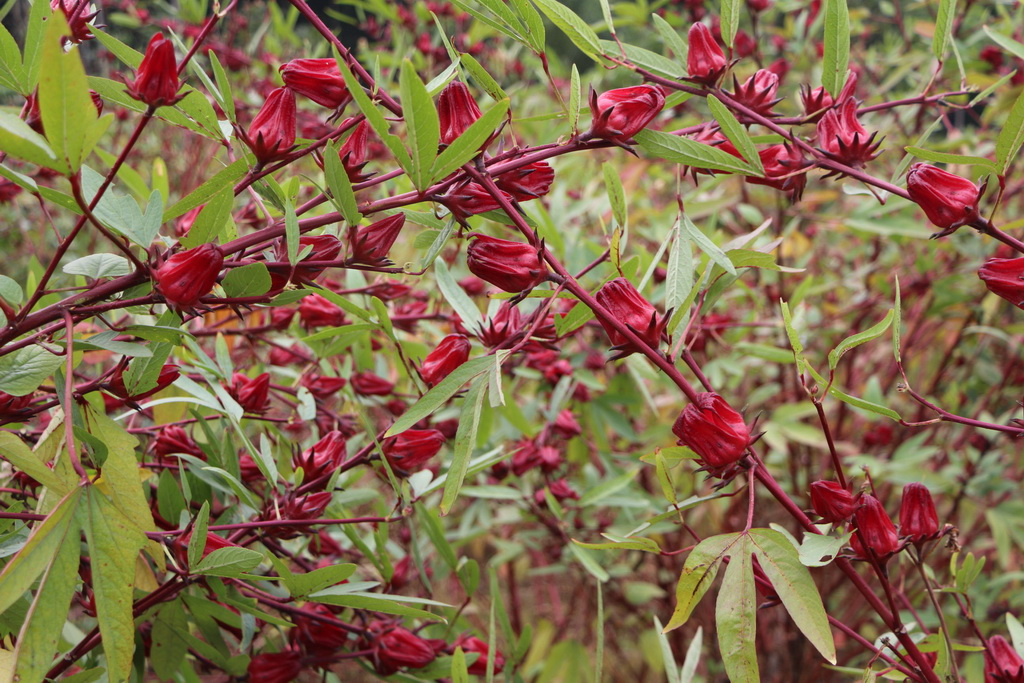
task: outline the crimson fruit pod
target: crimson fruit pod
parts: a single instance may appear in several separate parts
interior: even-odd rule
[[[673,425],[672,431],[678,437],[680,445],[685,445],[697,453],[703,466],[713,473],[719,473],[742,458],[751,440],[750,432],[742,416],[717,394],[712,392],[697,393],[697,400],[684,408]]]
[[[933,499],[928,489],[922,484],[914,482],[906,485],[903,490],[899,519],[900,523],[900,534],[916,543],[936,537],[939,533],[939,524]]]
[[[479,657],[468,667],[468,673],[478,676],[486,676],[488,660],[490,653],[487,643],[478,638],[462,634],[451,646],[451,652],[457,647],[462,649],[464,653],[479,653]],[[495,674],[501,673],[505,663],[505,657],[497,650],[494,655],[494,661],[493,670]]]
[[[933,224],[943,229],[952,230],[979,219],[978,205],[980,196],[980,188],[971,181],[926,163],[916,163],[911,166],[907,176],[907,189],[911,199],[919,205]]]
[[[180,85],[173,43],[163,37],[162,33],[156,33],[151,39],[137,71],[135,81],[127,85],[127,93],[132,97],[152,107],[172,105],[182,98],[177,96]]]
[[[241,373],[234,373],[229,391],[246,413],[259,413],[264,411],[267,407],[269,396],[270,374],[265,372],[252,379]]]
[[[692,25],[688,33],[689,50],[687,58],[687,71],[690,79],[706,85],[713,85],[720,79],[726,68],[727,62],[724,53],[707,26],[699,22]]]
[[[834,524],[848,520],[856,512],[858,505],[858,500],[849,490],[841,486],[838,482],[821,480],[810,483],[810,497],[813,510],[826,521]]]
[[[863,166],[869,161],[878,156],[877,150],[882,140],[875,140],[877,134],[868,132],[858,120],[856,100],[850,97],[841,102],[837,108],[827,111],[817,125],[817,136],[820,149],[839,161],[856,167]]]
[[[152,451],[159,457],[164,457],[176,453],[188,454],[201,458],[205,457],[204,453],[198,445],[181,425],[169,424],[160,429],[152,443]]]
[[[125,368],[120,365],[108,383],[106,388],[113,394],[122,399],[138,400],[154,394],[173,383],[180,376],[178,364],[165,364],[160,371],[154,387],[144,392],[134,393],[126,386],[123,373]]]
[[[779,75],[767,69],[760,69],[740,86],[733,75],[735,90],[732,97],[749,108],[765,116],[773,116],[772,107],[783,99],[776,96],[779,84]]]
[[[1024,308],[1024,258],[1007,259],[1003,258],[991,258],[979,270],[978,274],[990,291],[1020,308]]]
[[[338,109],[349,101],[350,95],[334,58],[306,58],[293,60],[282,65],[279,69],[284,85],[295,93],[306,97],[316,103],[331,109]]]
[[[610,313],[613,318],[631,329],[652,348],[658,347],[666,320],[659,320],[655,307],[644,298],[626,278],[619,277],[608,282],[596,293],[595,298]],[[623,352],[620,356],[641,350],[615,329],[605,319],[600,320],[611,341],[615,350]]]
[[[507,292],[516,293],[531,289],[544,280],[547,273],[536,249],[530,245],[474,233],[471,235],[472,241],[467,250],[467,266],[474,275]]]
[[[420,637],[400,626],[392,626],[380,621],[369,623],[368,630],[372,637],[369,646],[372,651],[371,657],[378,673],[385,675],[395,674],[401,668],[416,669],[425,667],[436,659],[438,651],[432,641]]]
[[[153,274],[153,280],[156,288],[168,304],[179,309],[189,308],[198,303],[199,299],[211,291],[223,266],[224,260],[222,251],[216,244],[208,243],[177,253],[166,260]]]
[[[986,683],[1019,683],[1024,680],[1024,661],[1011,644],[1000,634],[989,638],[985,658],[985,669]]]
[[[301,652],[289,649],[281,652],[271,653],[260,653],[253,656],[249,662],[247,670],[249,683],[291,683],[297,679],[303,668]]]
[[[665,103],[665,98],[660,88],[651,84],[610,90],[599,95],[591,89],[590,100],[592,117],[591,136],[624,143],[646,127],[663,108]]]
[[[441,93],[438,100],[438,112],[440,127],[440,140],[443,145],[449,145],[462,135],[469,126],[481,117],[481,111],[466,85],[459,81],[452,81]]]
[[[362,171],[367,162],[368,137],[370,130],[370,124],[364,119],[355,128],[338,151],[338,155],[351,182],[356,183],[369,179],[372,174],[367,174]]]
[[[410,429],[385,440],[382,445],[383,452],[392,468],[401,474],[411,473],[419,469],[431,458],[439,452],[446,440],[443,434],[435,429]]]
[[[405,213],[397,213],[369,225],[351,229],[349,239],[352,262],[370,265],[390,265],[387,255],[403,229],[406,218]]]
[[[899,549],[899,543],[898,534],[895,526],[882,505],[874,496],[867,494],[862,496],[861,505],[854,514],[854,523],[855,531],[851,539],[851,545],[859,556],[867,558],[870,552],[877,560],[885,560]]]
[[[431,387],[439,383],[453,371],[467,361],[469,356],[471,345],[467,337],[461,334],[452,334],[445,337],[439,344],[424,360],[420,368],[420,374],[426,384]]]
[[[250,125],[246,136],[246,140],[258,161],[263,164],[270,162],[285,155],[294,147],[296,136],[296,105],[294,93],[289,88],[278,88],[271,93]]]

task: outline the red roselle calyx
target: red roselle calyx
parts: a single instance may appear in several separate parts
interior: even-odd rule
[[[293,464],[295,468],[302,467],[305,481],[315,479],[328,472],[332,471],[340,465],[345,458],[347,439],[343,433],[337,430],[332,430],[311,447],[293,458]]]
[[[707,26],[699,22],[692,25],[688,33],[689,49],[687,59],[687,68],[689,79],[707,85],[714,85],[721,77],[727,67],[727,63],[724,53]]]
[[[502,208],[499,200],[486,189],[476,182],[470,182],[457,188],[440,198],[440,200],[452,213],[458,220],[464,220],[470,216]],[[512,194],[499,189],[500,195],[510,203],[513,199]]]
[[[372,175],[361,172],[367,161],[367,150],[370,127],[367,121],[362,120],[353,130],[338,151],[338,155],[351,182],[356,183],[369,179]]]
[[[874,496],[867,494],[862,497],[861,505],[854,514],[854,533],[851,539],[851,544],[857,554],[863,557],[867,557],[867,552],[871,553],[879,560],[885,560],[899,549],[899,542],[897,530],[882,505]]]
[[[293,60],[282,65],[279,69],[284,85],[295,93],[306,97],[316,103],[331,109],[339,109],[351,99],[335,58],[307,58]]]
[[[733,75],[735,90],[732,97],[749,108],[765,116],[773,116],[772,107],[783,99],[776,96],[779,84],[779,75],[767,69],[761,69],[740,85]]]
[[[173,105],[182,98],[177,96],[180,85],[173,43],[163,37],[162,33],[156,33],[151,39],[137,71],[135,80],[127,86],[127,92],[130,96],[150,106],[156,107]]]
[[[841,102],[837,108],[827,111],[817,125],[817,136],[820,149],[837,160],[855,167],[860,167],[878,156],[877,150],[882,140],[875,141],[876,133],[869,134],[858,120],[856,100],[850,97]]]
[[[217,244],[208,243],[172,255],[157,269],[153,272],[153,281],[156,288],[168,304],[179,309],[190,308],[198,303],[199,299],[211,291],[223,266],[224,260],[223,253]]]
[[[488,659],[490,652],[487,643],[478,638],[462,634],[450,647],[450,651],[454,652],[455,648],[461,648],[465,654],[478,653],[479,657],[474,662],[468,666],[468,673],[477,676],[484,676],[487,672]],[[493,670],[495,674],[501,673],[505,663],[505,658],[499,651],[495,651]]]
[[[342,308],[319,294],[310,294],[302,299],[297,312],[303,325],[308,328],[327,327],[338,327],[348,323]]]
[[[489,347],[496,347],[519,333],[522,323],[522,316],[517,307],[511,305],[505,301],[492,317],[487,320],[477,336],[483,344]]]
[[[939,534],[939,525],[935,505],[929,490],[921,483],[909,483],[903,489],[899,519],[900,523],[900,536],[911,539],[911,542],[917,543],[934,538]]]
[[[173,383],[180,375],[179,366],[175,364],[165,364],[161,369],[153,387],[143,392],[137,392],[135,387],[126,387],[123,366],[119,366],[107,384],[105,388],[117,397],[127,400],[138,400],[154,394]]]
[[[1024,309],[1024,257],[1012,259],[1000,258],[991,258],[979,269],[978,274],[990,291],[1020,308]]]
[[[382,447],[383,452],[391,467],[397,474],[406,475],[418,470],[431,458],[439,452],[446,440],[443,434],[435,429],[422,430],[418,429],[411,429],[384,440]]]
[[[247,413],[260,413],[266,410],[269,398],[270,374],[265,372],[252,379],[241,373],[234,373],[231,384],[228,389],[229,393]]]
[[[350,379],[350,383],[353,390],[356,394],[364,396],[383,396],[390,395],[394,390],[394,384],[387,380],[371,372],[357,372],[352,375]]]
[[[600,138],[625,143],[650,123],[664,107],[665,98],[660,88],[653,85],[642,85],[633,87],[615,89],[599,94],[591,89],[590,98],[592,118],[591,135]]]
[[[262,653],[254,655],[249,662],[247,670],[249,683],[291,683],[297,679],[303,668],[301,653],[295,650],[286,650],[278,653]]]
[[[504,173],[496,178],[495,182],[500,189],[510,194],[517,201],[522,202],[537,198],[548,193],[554,177],[554,171],[547,162],[541,161]]]
[[[413,669],[426,667],[436,658],[438,651],[446,645],[442,640],[436,649],[434,643],[418,636],[403,627],[390,625],[381,621],[373,621],[368,626],[369,647],[372,651],[370,656],[377,672],[383,675],[392,675],[402,668]]]
[[[854,514],[858,507],[860,501],[849,490],[841,486],[839,482],[820,480],[810,483],[810,492],[811,504],[814,512],[826,521],[834,524],[846,521]]]
[[[339,256],[342,249],[342,243],[338,238],[332,235],[322,235],[314,236],[304,235],[299,238],[298,252],[301,257],[291,270],[291,278],[285,280],[288,270],[287,266],[273,266],[269,268],[273,284],[270,291],[283,287],[288,281],[298,283],[313,280],[323,272],[324,267],[316,267],[301,265],[305,261],[335,261]],[[286,242],[282,239],[275,242],[274,255],[276,261],[283,262],[288,261],[288,251]]]
[[[471,345],[466,336],[459,334],[452,334],[444,338],[439,344],[424,360],[419,371],[421,376],[426,384],[431,387],[439,383],[453,371],[467,361],[469,356]]]
[[[405,213],[398,213],[366,226],[352,227],[349,234],[350,262],[378,266],[389,266],[392,262],[386,257],[403,229],[406,218]]]
[[[152,452],[159,457],[165,457],[172,454],[181,453],[203,458],[205,454],[184,428],[179,425],[169,424],[161,428],[152,441]]]
[[[546,279],[547,272],[536,249],[530,244],[515,242],[475,233],[471,235],[472,241],[467,250],[467,266],[474,275],[507,292],[516,293],[531,289]]]
[[[806,173],[801,171],[805,166],[805,160],[802,154],[796,147],[784,143],[771,146],[758,152],[765,172],[765,177],[746,176],[745,180],[750,183],[767,186],[789,193],[794,201],[799,200],[806,185]]]
[[[978,207],[981,192],[978,186],[969,180],[925,163],[916,163],[911,166],[907,176],[907,189],[911,199],[919,205],[933,224],[944,229],[944,234],[980,219]]]
[[[99,14],[96,6],[87,0],[50,0],[50,8],[54,11],[61,11],[69,23],[69,28],[71,32],[70,41],[74,43],[81,43],[94,37],[91,32],[92,22]],[[75,12],[80,2],[86,6],[75,16]]]
[[[469,126],[481,117],[481,111],[466,85],[459,81],[451,81],[441,93],[438,100],[438,114],[440,125],[440,142],[444,145],[449,145],[466,131]]]
[[[271,93],[252,122],[245,137],[256,158],[262,165],[286,155],[294,146],[296,137],[296,105],[294,93],[289,88],[278,88]]]
[[[680,445],[685,445],[697,453],[703,466],[714,475],[724,474],[727,468],[736,463],[742,458],[751,440],[750,432],[742,416],[717,394],[710,392],[697,393],[697,401],[685,407],[673,425],[672,431],[678,437]]]
[[[607,282],[596,294],[594,298],[617,320],[632,330],[652,348],[658,348],[666,319],[659,320],[655,307],[646,300],[627,279],[620,277]],[[619,353],[614,358],[620,358],[640,350],[602,318],[600,321],[612,342],[614,350]]]
[[[1013,646],[1001,635],[989,637],[985,654],[985,665],[984,670],[986,683],[1021,683],[1024,679],[1024,659],[1018,654]]]

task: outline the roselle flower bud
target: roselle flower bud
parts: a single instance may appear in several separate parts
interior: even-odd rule
[[[426,384],[431,387],[439,383],[453,371],[468,360],[471,345],[467,337],[461,334],[453,334],[445,337],[439,344],[424,360],[419,370],[421,376]]]
[[[978,274],[990,291],[1020,308],[1024,309],[1024,258],[991,258],[979,269]]]
[[[491,348],[495,347],[512,338],[521,332],[522,322],[522,317],[518,308],[509,304],[508,302],[504,302],[493,316],[489,318],[477,336],[483,344]]]
[[[263,373],[251,379],[242,373],[234,373],[231,384],[228,388],[228,392],[239,404],[246,413],[261,413],[266,410],[269,398],[269,391],[270,377],[269,373]]]
[[[620,277],[606,283],[595,295],[596,300],[617,320],[633,331],[653,348],[659,347],[662,332],[666,321],[659,321],[656,309],[643,297],[627,279]],[[604,320],[600,320],[612,343],[613,349],[620,352],[617,358],[641,350]]]
[[[247,668],[249,683],[292,683],[297,680],[303,668],[301,653],[295,650],[287,650],[277,653],[259,653],[252,657]]]
[[[290,347],[274,346],[268,356],[268,363],[277,366],[284,366],[309,362],[313,360],[302,348],[298,343],[290,345]]]
[[[152,450],[155,455],[162,457],[178,453],[188,454],[200,458],[205,458],[205,454],[184,428],[179,425],[171,424],[160,428],[152,442]]]
[[[325,268],[302,265],[307,261],[335,261],[339,256],[342,249],[342,242],[336,237],[332,235],[326,235],[310,236],[306,235],[299,238],[299,254],[308,251],[293,267],[290,282],[297,283],[311,281],[323,273]],[[288,260],[287,243],[282,239],[275,242],[274,249],[275,260],[284,262]],[[272,279],[275,275],[282,280],[287,274],[288,268],[275,266],[270,268]]]
[[[746,182],[753,184],[768,186],[789,193],[795,202],[801,197],[806,184],[806,173],[798,173],[805,165],[805,160],[801,152],[795,147],[785,143],[771,146],[760,151],[759,154],[765,173],[763,178],[751,176],[745,177]]]
[[[484,676],[487,672],[488,659],[490,652],[487,643],[478,638],[463,634],[452,645],[449,650],[453,653],[456,647],[461,648],[465,654],[478,653],[479,657],[474,662],[468,666],[468,673],[477,676]],[[505,658],[499,651],[495,651],[493,670],[495,674],[501,673],[505,663]]]
[[[902,496],[899,520],[900,524],[900,535],[907,538],[916,543],[936,537],[939,532],[939,525],[935,505],[929,490],[921,483],[910,483],[904,487]]]
[[[394,384],[391,382],[371,372],[357,372],[351,376],[350,383],[355,393],[362,396],[387,396],[394,392]]]
[[[869,134],[859,121],[857,115],[857,102],[850,96],[841,102],[837,108],[827,111],[817,125],[817,136],[820,149],[839,161],[855,167],[861,166],[878,156],[877,150],[882,140],[875,141],[876,133]]]
[[[699,22],[693,24],[689,30],[688,35],[689,50],[687,60],[687,68],[689,79],[710,86],[715,84],[721,77],[727,67],[727,63],[724,53],[707,26]]]
[[[554,177],[554,171],[547,162],[540,161],[502,174],[495,178],[495,182],[500,189],[508,193],[518,201],[522,202],[537,198],[548,193]]]
[[[93,20],[98,16],[99,12],[94,4],[90,3],[75,15],[76,10],[80,2],[84,3],[88,0],[50,0],[50,8],[54,11],[61,11],[69,23],[69,28],[71,33],[70,41],[77,44],[93,38],[91,31]]]
[[[411,429],[384,440],[382,447],[383,452],[393,470],[398,474],[405,475],[421,469],[426,462],[440,451],[446,440],[443,434],[435,429]]]
[[[0,390],[0,417],[6,418],[15,417],[27,409],[33,400],[32,393],[22,396],[14,396]]]
[[[301,385],[307,388],[316,398],[322,399],[327,399],[337,394],[346,386],[347,382],[346,378],[338,377],[326,376],[315,373],[308,373],[302,377],[300,381]]]
[[[197,304],[202,296],[210,293],[223,266],[224,260],[223,253],[217,244],[208,243],[174,254],[152,273],[154,285],[168,305],[180,309],[190,308]]]
[[[899,543],[897,530],[880,502],[873,495],[865,494],[862,498],[861,505],[854,514],[854,526],[856,530],[851,539],[851,544],[860,557],[867,557],[865,550],[871,553],[879,560],[884,560],[894,553],[899,549]]]
[[[336,469],[343,461],[346,455],[347,438],[341,431],[333,430],[325,435],[314,445],[293,458],[293,467],[303,469],[304,481],[310,481]]]
[[[773,116],[772,107],[783,99],[776,96],[779,84],[779,76],[770,70],[760,69],[740,86],[733,75],[735,90],[732,97],[753,110],[765,116]]]
[[[474,233],[470,236],[473,240],[467,250],[467,266],[474,275],[507,292],[516,293],[531,289],[536,286],[546,278],[547,272],[536,249],[530,245]]]
[[[187,550],[194,532],[190,531],[178,537],[172,545],[172,551],[173,555],[181,567],[189,567]],[[231,547],[238,547],[237,545],[213,533],[208,533],[204,545],[201,555],[204,558],[215,550]]]
[[[175,364],[165,364],[161,369],[157,378],[155,387],[143,392],[135,392],[134,387],[130,388],[126,387],[124,376],[124,366],[119,366],[105,387],[110,392],[121,399],[130,400],[138,400],[153,395],[174,382],[180,375],[179,366]]]
[[[481,111],[466,85],[459,81],[451,81],[441,93],[438,100],[438,113],[440,124],[440,140],[443,145],[449,145],[456,139],[464,133],[469,126],[481,117]]]
[[[370,636],[371,659],[378,673],[382,675],[391,675],[402,669],[416,669],[425,667],[435,660],[437,651],[432,643],[399,626],[389,625],[380,621],[370,622],[368,629]]]
[[[298,312],[302,325],[308,328],[325,327],[340,327],[348,323],[343,310],[336,304],[318,294],[311,294],[303,298],[299,305]]]
[[[591,88],[590,101],[592,118],[591,135],[598,138],[625,143],[650,123],[664,107],[665,98],[660,88],[651,84],[610,90],[599,95]]]
[[[351,99],[335,58],[305,58],[292,60],[278,68],[285,86],[297,94],[302,95],[316,103],[331,109],[339,109]]]
[[[501,205],[498,200],[486,189],[476,182],[471,182],[451,191],[440,200],[453,214],[457,218],[463,221],[470,216],[499,209]],[[514,199],[511,194],[499,189],[500,194],[510,202]]]
[[[294,93],[287,88],[278,88],[271,93],[250,125],[245,139],[259,163],[265,164],[285,155],[294,147],[296,136],[296,105]]]
[[[181,84],[178,75],[176,59],[172,42],[164,38],[161,33],[156,33],[151,39],[137,71],[135,80],[127,86],[127,92],[130,96],[152,107],[167,106],[172,105],[181,99],[177,94]]]
[[[986,683],[1021,683],[1024,679],[1024,660],[1001,634],[988,638],[985,654],[985,666],[984,670]]]
[[[697,401],[685,407],[673,425],[672,431],[678,437],[680,445],[685,445],[697,453],[703,466],[713,473],[718,473],[742,458],[751,440],[749,429],[745,423],[742,416],[717,394],[710,392],[697,393]]]
[[[563,438],[568,439],[578,436],[582,434],[582,428],[570,409],[563,409],[556,418],[551,427],[554,432]]]
[[[339,150],[338,155],[352,184],[364,181],[372,177],[373,173],[363,173],[362,170],[367,162],[368,137],[371,129],[369,123],[364,119],[353,130]]]
[[[354,227],[349,231],[350,262],[378,266],[390,265],[391,261],[386,257],[403,229],[406,218],[405,213],[398,213],[366,226]]]
[[[833,98],[823,86],[812,89],[808,86],[802,84],[801,89],[801,99],[804,111],[806,116],[811,117],[811,122],[817,121],[824,115],[825,111],[833,106],[834,102]]]
[[[814,512],[828,522],[835,524],[848,520],[858,508],[858,499],[852,493],[837,482],[820,480],[810,483],[810,492],[811,504]]]
[[[907,189],[911,199],[919,205],[933,224],[939,227],[950,231],[977,220],[979,216],[978,206],[981,190],[971,181],[926,163],[916,163],[911,166],[907,176]]]
[[[348,633],[343,627],[338,619],[326,605],[311,602],[307,602],[302,608],[302,612],[293,616],[295,627],[289,634],[292,641],[301,649],[316,657],[328,658],[333,656],[348,645]]]

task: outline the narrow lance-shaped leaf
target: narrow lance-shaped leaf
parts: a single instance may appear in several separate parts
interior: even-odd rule
[[[848,9],[846,0],[824,0],[824,48],[822,72],[822,84],[830,95],[834,98],[838,96],[846,80],[848,66],[850,45],[850,26]]]
[[[475,121],[434,160],[433,167],[431,171],[431,182],[443,179],[479,154],[483,145],[491,135],[498,128],[508,112],[510,102],[508,98],[504,98],[484,112],[480,118]]]
[[[718,148],[683,137],[646,129],[637,133],[634,138],[645,152],[655,157],[700,169],[722,171],[757,176],[758,172],[742,160]]]
[[[719,247],[692,222],[687,215],[683,214],[680,221],[680,226],[683,233],[691,240],[717,265],[731,275],[737,275],[736,269],[727,254]]]
[[[360,111],[366,118],[375,132],[388,148],[402,169],[409,173],[412,165],[412,160],[409,153],[402,144],[401,140],[390,132],[388,123],[383,114],[373,103],[364,90],[362,85],[351,71],[346,62],[340,55],[336,54],[336,60],[340,71],[348,89]]]
[[[400,433],[409,429],[419,421],[433,413],[459,390],[468,381],[478,375],[488,372],[496,361],[495,356],[484,356],[484,357],[472,359],[457,368],[443,380],[429,391],[414,404],[408,408],[388,430],[384,436],[388,437]]]
[[[759,176],[764,176],[764,170],[757,149],[746,130],[731,111],[714,95],[708,95],[707,100],[710,111],[719,124],[722,131],[730,141],[757,172]]]
[[[835,369],[840,358],[847,352],[856,347],[879,337],[885,332],[892,323],[894,316],[894,310],[890,309],[884,319],[866,330],[860,332],[850,336],[843,340],[836,348],[829,352],[828,357],[830,369]]]
[[[433,101],[410,60],[406,59],[402,63],[400,75],[400,89],[403,111],[411,154],[412,163],[408,171],[415,187],[422,190],[429,186],[432,179],[431,170],[435,160],[440,137],[439,120]]]
[[[732,683],[759,683],[760,679],[756,648],[756,625],[757,601],[751,554],[752,544],[748,535],[744,533],[730,551],[730,561],[726,569],[716,605],[716,622],[720,652],[727,675]]]
[[[737,32],[742,9],[746,6],[743,0],[721,0],[721,9],[720,14],[722,39],[727,46],[732,49]]]
[[[598,36],[586,22],[570,9],[556,0],[532,0],[539,8],[580,50],[599,63],[602,50]]]
[[[582,91],[580,78],[577,67],[574,63],[571,68],[570,83],[569,120],[570,121],[572,134],[575,134],[578,130],[582,99]]]
[[[1002,128],[996,141],[996,160],[1000,175],[1005,174],[1015,159],[1024,141],[1024,91],[1017,98]]]
[[[476,445],[477,435],[486,389],[489,379],[487,375],[482,375],[472,383],[462,403],[462,413],[456,434],[452,461],[448,473],[440,506],[440,513],[445,516],[452,508],[457,498],[467,472],[472,454]]]
[[[939,0],[939,5],[937,13],[936,22],[932,42],[932,50],[933,54],[940,62],[943,61],[947,47],[951,38],[953,21],[956,15],[956,0]]]
[[[357,202],[352,185],[344,166],[338,155],[339,146],[335,143],[331,143],[326,148],[324,154],[324,163],[325,181],[331,193],[333,203],[350,226],[358,225],[362,217],[359,211]]]

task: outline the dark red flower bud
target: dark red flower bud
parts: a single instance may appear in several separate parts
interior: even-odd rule
[[[746,181],[752,184],[765,185],[791,194],[793,200],[799,200],[806,185],[805,160],[802,154],[796,147],[784,143],[768,147],[758,152],[766,175],[762,178],[751,176],[744,177]]]
[[[899,520],[900,524],[900,535],[907,538],[916,543],[936,537],[939,532],[939,526],[936,509],[930,491],[921,483],[910,483],[904,487],[902,496]]]
[[[876,133],[869,134],[859,121],[857,114],[857,103],[852,97],[848,97],[835,109],[828,110],[817,125],[817,136],[820,149],[839,161],[856,167],[861,166],[878,156],[877,150],[882,140],[875,141]]]
[[[481,117],[481,112],[475,100],[464,83],[456,80],[448,84],[441,93],[438,100],[438,113],[440,124],[440,140],[443,145],[449,145],[456,139],[464,133],[469,126]]]
[[[200,458],[205,458],[205,454],[184,428],[179,425],[172,424],[161,427],[152,442],[152,452],[159,457],[165,457],[172,454],[181,453],[190,455]]]
[[[339,109],[351,99],[335,58],[305,58],[293,60],[282,65],[279,69],[284,85],[295,93],[306,97],[316,103],[331,109]]]
[[[453,371],[468,360],[471,345],[466,336],[459,334],[452,334],[444,338],[439,344],[424,360],[419,371],[421,376],[426,384],[431,387],[439,383]]]
[[[348,176],[349,181],[353,183],[360,183],[371,178],[373,173],[363,173],[363,168],[367,162],[366,153],[370,132],[370,125],[364,118],[355,128],[338,151],[338,157]]]
[[[316,397],[320,399],[326,399],[335,395],[343,389],[347,385],[347,380],[341,377],[326,376],[315,373],[308,373],[302,377],[300,384],[305,387]]]
[[[439,452],[446,440],[444,436],[440,431],[433,429],[422,430],[418,429],[411,429],[386,439],[382,444],[383,452],[393,470],[398,474],[408,474],[418,470],[431,458]]]
[[[320,235],[316,236],[300,236],[298,254],[305,254],[293,268],[290,281],[296,283],[313,280],[323,272],[325,268],[302,265],[306,261],[335,261],[339,256],[342,249],[342,242],[336,237],[332,235]],[[288,260],[287,245],[284,240],[278,240],[275,244],[275,260],[283,262]],[[282,279],[287,275],[287,267],[270,267],[272,277],[277,276]]]
[[[547,162],[540,161],[502,174],[495,179],[497,186],[514,197],[519,202],[527,201],[547,194],[554,177],[554,171]]]
[[[301,654],[294,650],[286,650],[278,653],[262,653],[254,655],[250,660],[247,670],[249,683],[292,683],[297,680],[303,668]]]
[[[405,213],[397,213],[369,225],[352,228],[349,233],[350,251],[350,260],[355,263],[379,266],[391,265],[391,261],[386,257],[403,229],[406,218]]]
[[[170,306],[180,309],[190,308],[197,304],[200,298],[210,293],[223,266],[224,260],[223,253],[217,244],[207,243],[188,250],[176,253],[169,258],[152,274],[155,287]]]
[[[857,554],[863,557],[867,557],[865,550],[870,551],[878,560],[884,560],[897,551],[899,547],[898,533],[895,526],[882,505],[874,496],[867,494],[862,496],[861,505],[854,514],[854,526],[856,530],[851,539],[851,544]]]
[[[347,437],[339,430],[332,430],[311,447],[293,458],[293,464],[295,468],[302,467],[304,475],[304,481],[310,481],[332,471],[342,463],[346,454]]]
[[[109,381],[106,386],[107,390],[119,398],[127,400],[138,400],[153,395],[174,382],[180,375],[179,366],[175,364],[165,364],[161,369],[157,378],[155,386],[143,392],[137,392],[135,387],[126,387],[123,366],[119,366]]]
[[[750,432],[741,415],[717,394],[710,392],[702,392],[697,395],[697,401],[685,407],[673,425],[672,431],[678,437],[680,445],[685,445],[697,453],[703,466],[707,467],[714,474],[741,460],[750,442]]]
[[[50,8],[54,11],[61,11],[68,21],[71,34],[70,41],[74,43],[80,43],[93,38],[91,31],[91,22],[98,16],[99,12],[89,0],[50,0]],[[80,3],[86,4],[81,10],[77,10]]]
[[[484,325],[478,337],[485,345],[492,348],[501,344],[521,332],[522,317],[518,307],[510,305],[508,302],[504,302],[493,316]]]
[[[689,48],[687,60],[687,71],[690,79],[706,85],[714,85],[720,79],[726,68],[727,62],[723,51],[706,25],[698,22],[693,24],[689,30],[688,35]]]
[[[319,294],[311,294],[303,298],[298,309],[299,316],[302,323],[306,328],[327,327],[338,327],[347,324],[347,319],[342,308]]]
[[[747,0],[747,6],[752,12],[759,13],[764,11],[771,7],[773,3],[772,0]]]
[[[834,100],[823,86],[812,89],[808,86],[801,86],[801,98],[804,110],[806,116],[812,117],[811,121],[817,121],[824,115],[825,111],[833,106]]]
[[[1024,683],[1024,661],[1011,644],[1001,634],[988,638],[987,647],[985,654],[985,669],[986,683]]]
[[[279,509],[280,518],[300,520],[315,519],[322,517],[333,496],[331,491],[321,491],[307,495],[293,494],[288,496],[282,505],[274,508],[275,519]],[[304,527],[280,527],[282,531],[295,533]],[[278,536],[283,538],[287,536]]]
[[[252,379],[241,373],[234,373],[231,384],[228,389],[229,393],[239,404],[245,412],[254,413],[260,413],[266,410],[268,404],[270,377],[269,373],[263,373]]]
[[[548,489],[553,497],[560,503],[569,500],[579,500],[579,493],[573,489],[563,477],[554,481],[549,484]],[[542,506],[546,505],[546,497],[542,488],[535,493],[535,501]]]
[[[590,134],[596,137],[625,143],[650,123],[664,107],[665,97],[660,88],[651,84],[610,90],[599,95],[591,89],[590,99],[592,119]]]
[[[435,660],[437,654],[434,645],[430,642],[399,626],[392,626],[376,620],[369,625],[371,657],[374,663],[376,671],[382,675],[390,675],[403,668],[416,669],[425,667]]]
[[[130,96],[152,107],[167,106],[172,105],[180,99],[177,94],[181,84],[178,75],[176,59],[172,42],[164,38],[161,33],[157,33],[151,39],[136,74],[136,79],[128,85],[127,92]]]
[[[546,278],[547,272],[536,249],[530,245],[474,233],[470,236],[474,238],[467,250],[467,265],[474,275],[507,292],[516,293],[531,289],[536,286]]]
[[[911,199],[919,205],[933,224],[947,230],[953,230],[979,219],[978,205],[980,196],[980,188],[969,180],[925,163],[914,163],[907,174],[907,189]]]
[[[1024,309],[1024,258],[991,258],[979,269],[978,274],[990,291],[1020,308]]]
[[[656,309],[643,297],[627,279],[620,277],[606,283],[595,295],[596,300],[617,320],[633,331],[653,348],[658,348],[666,320],[659,321]],[[612,342],[614,350],[620,352],[615,358],[619,358],[640,350],[623,335],[602,319],[600,321]]]
[[[173,555],[182,567],[189,567],[187,550],[192,538],[192,530],[187,533],[179,537],[172,545]],[[204,558],[215,550],[230,547],[238,547],[237,545],[213,533],[209,533],[206,538],[201,557]]]
[[[470,216],[499,209],[501,205],[497,199],[486,189],[477,183],[471,182],[449,192],[441,200],[458,219],[464,220]],[[503,197],[511,202],[513,198],[510,194],[499,189]]]
[[[34,398],[31,393],[23,396],[14,396],[5,392],[0,391],[0,417],[8,418],[17,416],[28,408]]]
[[[287,88],[278,88],[271,93],[249,127],[246,140],[259,163],[265,164],[285,155],[294,147],[296,136],[296,105],[294,93]]]
[[[350,379],[351,386],[356,394],[364,396],[383,396],[390,395],[394,390],[394,384],[391,382],[371,372],[359,372],[352,375]]]
[[[302,612],[294,616],[295,628],[289,634],[293,643],[314,656],[326,658],[332,657],[339,651],[346,647],[348,640],[348,633],[327,606],[318,603],[308,602],[302,607]]]
[[[287,329],[296,312],[295,309],[283,307],[276,307],[271,310],[269,325],[272,329],[279,330]]]
[[[552,425],[552,430],[557,434],[565,439],[569,439],[582,434],[582,428],[570,409],[562,409]]]
[[[488,657],[490,653],[487,643],[473,636],[461,635],[450,648],[453,653],[456,647],[461,648],[465,654],[478,653],[479,657],[474,662],[468,666],[468,673],[477,676],[484,676],[487,672]],[[500,652],[496,651],[494,657],[493,674],[501,673],[505,663],[505,658]]]
[[[776,97],[779,84],[779,75],[767,69],[760,69],[740,86],[733,75],[735,90],[733,96],[736,100],[753,110],[765,116],[773,116],[772,107],[782,100]]]
[[[834,524],[848,520],[858,508],[858,499],[848,490],[836,482],[820,480],[810,483],[810,497],[813,510],[826,521]]]
[[[284,366],[308,362],[312,359],[302,350],[300,345],[296,343],[289,347],[274,346],[268,356],[268,363],[277,366]]]

